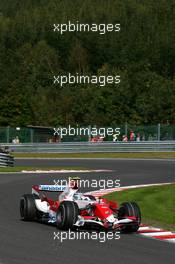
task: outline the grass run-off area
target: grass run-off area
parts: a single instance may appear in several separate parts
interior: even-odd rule
[[[141,210],[142,218],[142,223],[157,227],[165,228],[166,229],[175,231],[175,184],[168,184],[170,185],[155,186],[139,188],[131,189],[119,192],[114,192],[104,197],[106,197],[111,200],[116,200],[120,205],[122,202],[133,201],[137,202]]]
[[[12,153],[13,157],[24,158],[68,158],[175,158],[175,152],[154,152],[134,153],[107,153],[103,152],[105,153]]]
[[[16,166],[14,167],[6,167],[0,168],[0,172],[20,172],[25,170],[26,171],[35,171],[39,170],[43,171],[56,170],[84,170],[88,169],[84,167],[75,167],[75,166],[70,167],[66,166],[68,167],[52,167],[54,166],[49,167],[39,166],[35,167],[29,166],[31,167],[27,166]]]

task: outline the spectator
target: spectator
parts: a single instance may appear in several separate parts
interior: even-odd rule
[[[135,139],[135,134],[133,130],[131,130],[130,133],[130,141],[134,141]]]
[[[152,141],[153,139],[152,135],[150,134],[149,133],[148,140],[148,141]]]
[[[145,134],[143,134],[142,139],[142,141],[145,141]]]
[[[128,142],[128,138],[127,135],[123,135],[122,138],[123,143],[124,142]]]
[[[19,137],[17,135],[16,138],[15,137],[12,141],[12,143],[17,144],[21,143],[20,142]]]
[[[113,142],[119,141],[118,140],[118,134],[113,134]]]
[[[99,137],[98,141],[101,142],[105,141],[104,140],[104,136],[99,136]]]
[[[140,142],[140,135],[141,134],[137,133],[136,141],[139,142]]]

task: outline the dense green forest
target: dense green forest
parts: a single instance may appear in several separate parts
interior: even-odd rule
[[[134,124],[175,123],[175,0],[169,0],[73,0],[24,0],[0,0],[0,126],[13,126],[38,125],[51,126],[73,124],[88,125],[86,124],[107,126],[128,122]],[[109,84],[103,87],[94,84],[82,85],[66,85],[62,87],[53,84],[53,75],[81,72],[85,74],[108,75],[121,75],[121,85]],[[53,23],[65,23],[69,21],[75,22],[79,21],[83,23],[121,23],[121,29],[119,33],[109,32],[103,35],[94,32],[84,33],[66,33],[62,36],[53,31]]]

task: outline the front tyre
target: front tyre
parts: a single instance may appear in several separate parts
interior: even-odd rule
[[[139,228],[141,221],[141,214],[139,206],[134,202],[124,202],[126,203],[122,203],[118,213],[118,218],[121,219],[129,217],[135,217],[136,221],[135,219],[134,223],[129,224],[125,225],[122,229],[123,232],[127,232],[129,233],[136,232]]]
[[[77,204],[75,202],[71,201],[62,201],[60,205],[57,212],[56,216],[56,220],[57,228],[60,229],[65,230],[72,229],[74,224],[75,224],[78,218],[79,213],[79,209]]]
[[[36,199],[35,195],[31,194],[25,194],[21,197],[20,202],[20,215],[22,220],[27,221],[32,221],[36,220],[37,216],[37,210],[35,204],[35,199]]]

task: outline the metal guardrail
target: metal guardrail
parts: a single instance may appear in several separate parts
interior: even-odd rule
[[[0,167],[9,167],[7,166],[13,167],[14,165],[14,160],[13,156],[9,155],[11,154],[5,153],[0,153]]]
[[[95,142],[90,142],[68,143],[45,143],[23,144],[7,144],[3,146],[9,147],[10,150],[15,152],[22,153],[83,153],[106,152],[148,152],[152,151],[159,152],[167,152],[171,151],[174,152],[175,150],[175,141],[153,141],[155,142],[149,141],[151,142]]]

